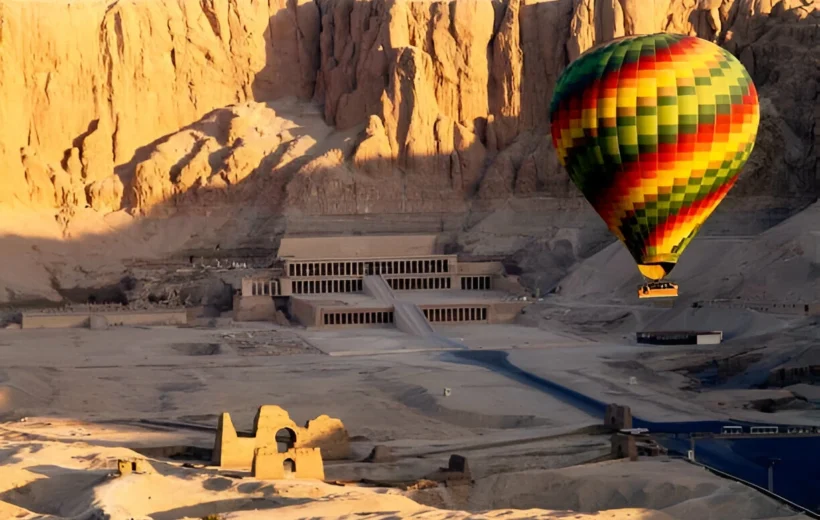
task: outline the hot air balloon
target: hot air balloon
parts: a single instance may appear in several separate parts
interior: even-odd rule
[[[746,69],[731,53],[710,42],[690,36],[662,33],[621,38],[586,51],[566,68],[556,85],[550,108],[552,140],[560,161],[571,178],[614,235],[628,248],[646,282],[638,292],[643,297],[661,294],[677,295],[677,285],[663,280],[672,270],[684,250],[736,181],[753,148],[759,122],[759,108],[756,90]]]

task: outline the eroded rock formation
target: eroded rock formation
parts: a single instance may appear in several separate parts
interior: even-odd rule
[[[0,6],[0,157],[0,203],[59,209],[65,214],[86,205],[105,213],[125,206],[144,211],[160,206],[199,206],[253,200],[274,212],[350,213],[463,211],[472,200],[534,195],[576,196],[548,142],[548,106],[554,83],[569,60],[597,44],[623,35],[661,31],[693,34],[719,42],[740,57],[759,86],[764,116],[758,146],[735,192],[741,195],[787,196],[818,193],[817,103],[820,90],[820,15],[813,0],[536,0],[408,2],[401,0],[174,0],[62,3],[31,3],[5,0]],[[300,99],[280,115],[272,101],[288,96]],[[327,125],[299,123],[303,117],[322,117]]]

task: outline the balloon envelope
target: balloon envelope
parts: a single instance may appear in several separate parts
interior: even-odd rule
[[[753,149],[759,122],[759,108],[756,90],[746,69],[734,56],[717,45],[695,37],[663,33],[622,38],[586,52],[567,67],[557,82],[550,109],[552,139],[560,160],[574,182],[611,230],[628,248],[644,277],[659,280],[669,273],[699,229],[737,180],[738,174]]]

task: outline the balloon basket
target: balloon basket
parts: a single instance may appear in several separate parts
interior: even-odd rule
[[[678,285],[671,282],[651,282],[643,285],[638,288],[638,295],[640,299],[671,299],[670,300],[678,296]]]

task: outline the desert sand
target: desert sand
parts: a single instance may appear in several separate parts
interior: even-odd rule
[[[601,510],[595,514],[573,513],[571,518],[646,519],[680,518],[681,511],[690,518],[718,518],[707,514],[729,495],[744,495],[747,501],[743,518],[782,518],[786,513],[781,507],[754,495],[740,486],[723,482],[702,471],[674,461],[662,460],[634,464],[604,463],[567,471],[533,470],[477,479],[475,490],[466,497],[462,490],[441,488],[404,492],[397,489],[332,485],[313,481],[279,481],[272,483],[204,469],[183,467],[178,463],[152,461],[150,473],[116,477],[109,466],[117,458],[135,454],[126,449],[104,446],[102,441],[77,440],[74,435],[103,439],[113,437],[111,432],[78,423],[51,422],[48,426],[34,422],[14,426],[4,425],[2,437],[5,470],[0,485],[4,489],[16,484],[16,491],[4,491],[4,516],[29,519],[22,505],[50,518],[97,518],[104,510],[109,518],[162,519],[195,518],[224,513],[220,518],[242,520],[268,518],[388,518],[394,515],[426,519],[449,518],[566,518],[566,512],[545,510],[543,504],[562,504],[577,511]],[[419,503],[446,506],[457,502],[482,512],[489,506],[496,510],[470,515]],[[665,489],[663,500],[646,497],[659,487],[674,487],[674,494]],[[664,481],[670,469],[680,476],[674,485]],[[626,485],[623,480],[624,473],[642,476]],[[634,508],[622,507],[625,502],[642,503]],[[344,475],[348,468],[334,471]],[[513,502],[517,510],[508,509]],[[617,509],[607,511],[611,504]]]
[[[662,459],[629,464],[619,461],[559,470],[534,469],[477,478],[473,491],[443,487],[413,491],[374,487],[342,486],[312,481],[259,481],[230,472],[220,473],[212,469],[184,467],[179,463],[153,460],[149,472],[118,477],[111,466],[119,458],[137,455],[128,449],[104,445],[141,433],[134,429],[117,434],[114,427],[99,428],[84,423],[53,420],[47,423],[31,422],[2,426],[3,472],[0,481],[0,512],[4,518],[30,518],[195,519],[217,514],[224,520],[246,520],[268,518],[385,518],[406,517],[429,519],[460,518],[579,518],[649,520],[680,518],[800,518],[738,484],[728,483],[684,463]],[[353,467],[333,469],[340,476],[353,474]],[[471,514],[448,509],[455,505],[477,511]],[[674,472],[674,483],[667,477]],[[573,513],[555,509],[572,509]]]
[[[94,518],[103,513],[112,518],[199,518],[207,514],[224,513],[224,518],[312,518],[416,516],[423,518],[510,517],[651,518],[781,518],[796,514],[746,486],[721,479],[686,462],[664,458],[627,461],[593,462],[609,454],[609,436],[587,429],[599,420],[541,393],[480,367],[453,363],[435,345],[392,331],[309,331],[264,324],[232,324],[223,320],[221,327],[147,327],[100,330],[7,330],[0,332],[2,438],[3,469],[0,473],[0,498],[10,513],[21,518]],[[325,413],[341,418],[353,439],[353,460],[326,463],[326,482],[382,482],[376,485],[336,485],[314,481],[257,482],[242,471],[220,471],[200,461],[188,468],[178,461],[147,456],[155,473],[113,477],[116,458],[138,456],[141,449],[162,446],[212,447],[217,414],[229,410],[238,428],[249,430],[257,405],[271,403],[286,407],[297,422]],[[690,402],[672,382],[643,368],[639,387],[626,383],[635,370],[611,362],[647,351],[647,347],[606,345],[575,335],[516,325],[441,328],[441,332],[479,349],[509,348],[512,362],[597,397],[631,405],[635,411],[652,420],[686,420],[727,416],[702,400]],[[471,486],[436,486],[421,490],[406,486],[443,467],[452,453],[468,456],[474,482]],[[390,446],[398,460],[385,463],[359,463],[376,443]],[[348,347],[363,342],[369,346],[358,350]],[[451,396],[443,396],[442,387],[451,387]],[[752,420],[760,412],[744,411]]]

